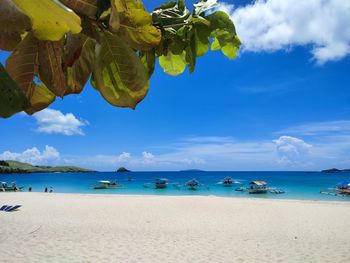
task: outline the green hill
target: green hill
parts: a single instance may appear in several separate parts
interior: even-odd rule
[[[72,166],[59,166],[55,167],[49,166],[34,166],[30,164],[16,161],[0,161],[0,174],[17,173],[35,173],[60,172],[64,173],[71,172],[95,172],[95,171],[78,167]]]

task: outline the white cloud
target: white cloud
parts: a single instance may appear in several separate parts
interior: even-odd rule
[[[303,1],[287,0],[258,0],[252,4],[238,8],[234,10],[231,4],[222,3],[220,9],[228,12],[234,21],[236,26],[237,32],[243,43],[243,50],[256,52],[265,51],[289,50],[293,46],[309,46],[314,59],[320,64],[330,61],[338,60],[344,57],[350,53],[350,10],[350,1],[338,0],[307,0]]]
[[[38,132],[50,134],[63,134],[68,136],[75,135],[84,135],[84,133],[81,127],[82,127],[88,124],[87,121],[82,120],[77,118],[71,113],[64,114],[58,110],[50,109],[45,109],[33,115],[34,118],[36,119],[39,126],[37,129]]]
[[[279,162],[283,164],[300,165],[300,162],[303,162],[306,158],[309,153],[310,153],[310,148],[313,146],[300,139],[295,137],[287,136],[282,136],[277,139],[272,141],[275,143],[277,152],[279,154],[280,158]]]
[[[55,161],[60,159],[60,153],[53,147],[46,145],[44,150],[42,152],[36,147],[31,148],[26,150],[21,153],[12,152],[10,151],[6,151],[0,154],[0,159],[3,160],[12,160],[29,163],[34,165],[39,164],[43,164],[51,161]]]
[[[142,156],[144,163],[148,164],[153,162],[155,161],[155,157],[152,153],[148,152],[144,152],[146,151],[142,152]]]
[[[118,162],[126,162],[130,160],[131,158],[131,154],[127,152],[124,152],[118,156],[117,159]]]
[[[350,120],[336,120],[338,121],[334,121],[316,122],[303,124],[288,128],[276,133],[278,134],[285,133],[283,134],[289,133],[287,134],[309,135],[329,135],[350,134]]]

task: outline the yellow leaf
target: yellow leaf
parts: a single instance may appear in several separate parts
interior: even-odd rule
[[[19,9],[31,19],[33,32],[36,37],[41,40],[46,40],[57,41],[61,39],[67,32],[78,33],[81,31],[81,22],[79,17],[74,12],[70,12],[54,2],[53,0],[37,0],[33,1],[25,0],[12,0]]]

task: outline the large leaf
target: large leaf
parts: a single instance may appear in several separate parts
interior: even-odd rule
[[[0,3],[0,31],[7,31],[7,32],[11,31],[22,32],[31,28],[31,22],[29,18],[18,8],[15,5],[12,1],[13,0],[1,0]]]
[[[238,51],[240,47],[241,43],[237,35],[233,35],[225,31],[221,30],[217,30],[213,33],[215,37],[211,48],[213,50],[217,50],[221,49],[224,55],[230,58],[235,58]]]
[[[67,87],[66,94],[76,93],[80,93],[84,87],[89,78],[92,71],[94,59],[96,42],[90,38],[86,37],[82,37],[82,42],[81,51],[77,60],[73,61],[75,62],[67,68]]]
[[[55,98],[55,94],[53,94],[43,83],[42,85],[38,85],[32,86],[29,99],[30,103],[31,106],[25,109],[25,112],[30,115],[34,113],[42,110],[46,108],[52,103],[54,102]]]
[[[125,39],[131,47],[137,50],[149,50],[157,46],[161,39],[161,34],[160,30],[153,26],[152,21],[152,17],[145,9],[141,1],[136,0],[112,0],[112,12],[111,17],[115,18],[114,20],[119,19],[119,25],[117,25],[119,30],[119,35]],[[118,2],[121,2],[121,4],[117,5]],[[118,22],[114,21],[115,24]],[[116,25],[114,26],[115,30]]]
[[[4,118],[9,117],[18,112],[22,111],[30,105],[24,94],[17,84],[8,74],[0,62],[0,116]]]
[[[190,33],[188,33],[189,37],[188,42],[189,40],[189,43],[186,48],[185,52],[186,52],[185,58],[189,68],[190,73],[193,73],[195,68],[196,62],[196,40],[195,35],[193,31],[190,31]]]
[[[233,22],[230,18],[228,14],[222,11],[217,11],[205,17],[209,22],[210,20],[211,30],[218,30],[216,29],[222,30],[235,35],[236,33],[235,27]]]
[[[94,18],[96,16],[97,10],[97,4],[98,0],[58,0],[68,7],[74,11],[78,14],[83,15]]]
[[[60,41],[39,41],[39,53],[38,57],[39,63],[39,72],[40,80],[45,84],[47,88],[51,90],[55,95],[63,97],[67,89],[65,75],[62,68],[63,43],[62,40]]]
[[[8,59],[6,63],[7,72],[14,79],[21,89],[30,103],[30,106],[25,109],[26,112],[30,114],[45,108],[53,102],[56,96],[44,86],[46,85],[38,85],[34,83],[34,77],[37,70],[38,48],[38,40],[29,32],[23,40],[16,48]]]
[[[195,40],[196,50],[196,54],[198,57],[202,56],[208,51],[210,44],[209,38],[211,33],[209,28],[206,26],[200,25],[195,27]]]
[[[30,33],[29,33],[15,49],[7,60],[6,67],[7,71],[12,78],[18,84],[25,94],[26,94],[27,98],[30,97],[30,93],[31,87],[35,85],[33,80],[35,73],[36,62],[38,53],[38,42],[36,38]]]
[[[211,49],[213,50],[217,50],[221,49],[224,55],[230,58],[235,58],[238,51],[240,47],[241,43],[239,39],[236,34],[235,26],[229,16],[225,12],[217,11],[205,17],[210,21],[211,25],[210,26],[212,31],[211,35],[214,39]]]
[[[52,0],[35,0],[35,2],[27,0],[12,0],[17,7],[31,19],[32,27],[33,32],[36,37],[41,40],[46,40],[57,41],[61,39],[67,32],[78,33],[81,31],[80,20],[79,16],[74,13],[67,10],[57,4]]]
[[[136,54],[118,35],[107,32],[102,32],[101,44],[96,45],[95,61],[93,73],[93,82],[95,86],[109,103],[115,106],[135,108],[138,103],[144,98],[148,91],[148,77],[144,66]]]
[[[161,67],[163,68],[164,72],[170,75],[175,76],[179,75],[183,73],[186,67],[185,51],[183,54],[179,55],[175,55],[169,51],[168,54],[159,57],[159,62]]]

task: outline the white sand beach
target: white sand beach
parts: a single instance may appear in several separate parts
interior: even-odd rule
[[[12,213],[0,212],[0,262],[350,262],[350,202],[335,202],[247,199],[233,198],[188,196],[134,196],[26,193],[1,193],[0,204],[14,205],[21,204],[20,210]]]

